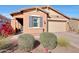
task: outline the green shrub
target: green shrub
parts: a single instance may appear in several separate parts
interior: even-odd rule
[[[79,29],[77,30],[74,31],[79,34]]]
[[[68,38],[63,37],[59,37],[57,41],[58,41],[58,45],[64,47],[70,46],[69,45],[69,40],[66,39]]]
[[[5,37],[4,38],[1,34],[0,36],[0,40],[4,39]]]
[[[52,49],[56,48],[57,44],[57,38],[55,34],[46,32],[44,32],[40,34],[40,40],[41,44],[45,47],[44,48]]]
[[[19,36],[19,49],[23,50],[27,52],[31,51],[33,49],[35,40],[33,36],[29,34],[23,34]]]
[[[0,40],[0,51],[2,49],[6,49],[10,47],[11,42],[10,38],[7,38]]]

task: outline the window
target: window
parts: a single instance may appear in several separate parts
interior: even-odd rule
[[[30,16],[29,19],[29,27],[42,27],[43,23],[42,21],[42,17],[34,16]]]
[[[38,27],[38,18],[34,18],[33,21],[33,27]]]

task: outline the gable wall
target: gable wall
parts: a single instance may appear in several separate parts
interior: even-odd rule
[[[48,9],[49,13],[49,17],[50,15],[51,19],[48,20],[69,20],[67,18],[60,14],[50,9]],[[44,10],[46,10],[45,8]]]

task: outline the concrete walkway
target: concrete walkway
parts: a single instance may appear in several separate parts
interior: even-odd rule
[[[70,32],[61,32],[59,33],[54,33],[59,37],[60,36],[68,38],[68,39],[72,45],[76,47],[77,48],[79,48],[79,34],[78,33]]]

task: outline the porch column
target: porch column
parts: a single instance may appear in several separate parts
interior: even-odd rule
[[[16,30],[16,18],[15,18],[11,20],[11,25],[14,30]]]

